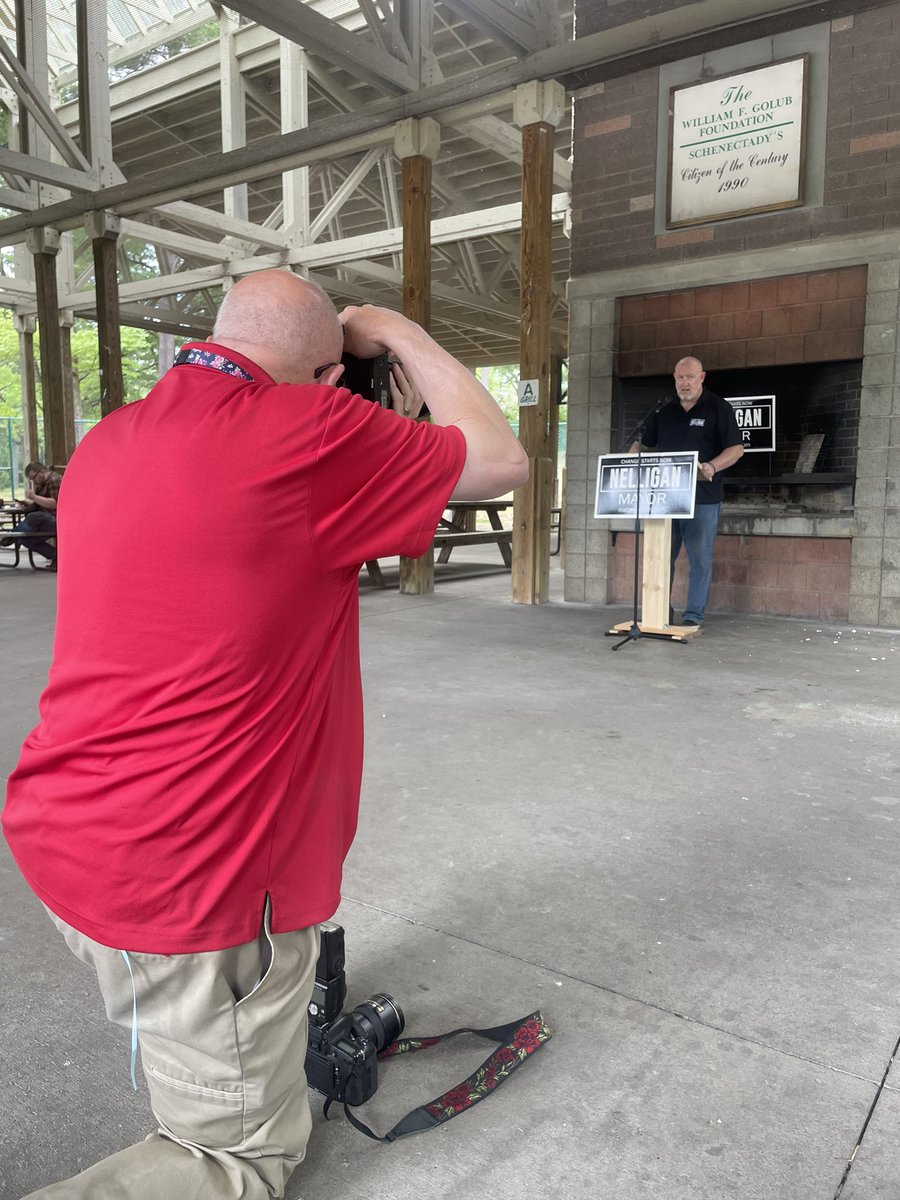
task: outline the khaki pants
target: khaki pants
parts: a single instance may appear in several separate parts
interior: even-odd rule
[[[318,927],[272,936],[267,913],[257,941],[222,951],[166,956],[128,951],[128,963],[121,951],[98,944],[50,914],[74,954],[95,969],[110,1020],[130,1030],[135,996],[141,1058],[159,1131],[145,1141],[109,1157],[79,1175],[32,1193],[25,1200],[262,1200],[282,1196],[288,1177],[304,1156],[311,1125],[304,1066],[307,1044],[307,1006],[312,990],[319,945]]]

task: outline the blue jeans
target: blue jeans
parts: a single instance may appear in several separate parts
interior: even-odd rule
[[[52,561],[56,558],[57,552],[56,547],[47,540],[34,538],[20,539],[15,534],[32,533],[46,533],[48,539],[54,537],[56,533],[56,516],[47,511],[40,511],[27,514],[16,527],[16,531],[8,536],[11,542],[18,541],[20,545],[30,545],[31,549]]]
[[[713,549],[722,503],[712,504],[695,504],[695,515],[692,519],[672,520],[671,569],[670,583],[674,576],[676,560],[683,544],[687,552],[689,563],[688,595],[682,619],[689,618],[702,623],[704,617],[713,572]]]

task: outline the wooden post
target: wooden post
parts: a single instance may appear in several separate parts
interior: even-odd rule
[[[549,600],[550,511],[553,500],[557,448],[551,437],[556,397],[551,394],[551,347],[550,324],[552,272],[552,200],[554,131],[565,109],[565,91],[560,83],[533,81],[516,88],[515,120],[522,130],[523,169],[522,179],[520,379],[534,381],[529,398],[538,402],[520,406],[519,436],[529,458],[530,480],[514,494],[512,598],[515,603],[538,604]]]
[[[419,120],[410,119],[399,122],[395,131],[395,151],[402,161],[403,175],[403,276],[404,314],[427,330],[430,326],[431,288],[431,241],[430,236],[432,163],[438,151],[440,131],[437,122],[429,118]],[[434,591],[434,554],[432,546],[418,559],[400,558],[400,593],[413,595],[428,594]]]
[[[641,625],[664,630],[669,624],[670,579],[671,567],[671,519],[646,519],[643,524],[643,541]]]
[[[34,350],[34,337],[36,326],[36,318],[32,315],[24,315],[14,314],[14,328],[18,334],[21,377],[24,451],[26,463],[41,459],[36,403],[36,376]]]
[[[59,250],[59,232],[49,226],[28,231],[27,244],[34,260],[40,342],[41,382],[44,424],[44,462],[58,468],[68,463],[67,446],[74,443],[74,430],[67,430],[64,396],[63,371],[56,272],[56,256]]]
[[[75,384],[72,359],[71,334],[74,323],[74,313],[70,310],[63,310],[60,314],[60,341],[62,365],[62,378],[66,436],[72,440],[66,444],[66,460],[70,459],[77,443],[77,436],[75,426]]]
[[[309,126],[309,55],[298,45],[282,37],[279,41],[280,51],[280,85],[281,133],[287,133]],[[305,166],[282,173],[283,227],[294,245],[306,245],[310,240],[310,168]]]
[[[101,393],[101,416],[105,415],[124,404],[124,385],[122,368],[117,267],[117,247],[120,225],[120,219],[112,213],[100,211],[85,215],[85,227],[92,242],[95,269],[97,308],[97,328]]]
[[[669,625],[671,554],[671,518],[651,518],[643,521],[642,539],[636,539],[635,554],[639,552],[639,542],[642,542],[641,616],[637,624],[641,634],[650,637],[683,642],[692,640],[702,633],[702,626]],[[608,635],[628,634],[633,628],[633,620],[617,624],[607,631]]]
[[[223,152],[246,146],[246,117],[245,88],[241,67],[236,48],[236,38],[239,27],[239,14],[217,6],[219,21],[220,97],[222,143]],[[248,183],[238,183],[224,188],[224,210],[227,215],[249,220]]]

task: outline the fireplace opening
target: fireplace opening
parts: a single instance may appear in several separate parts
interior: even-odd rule
[[[755,432],[748,439],[762,446],[775,444],[773,449],[748,449],[739,462],[725,474],[725,506],[756,507],[772,510],[835,513],[852,507],[857,458],[862,366],[860,359],[773,367],[707,371],[706,387],[727,399],[774,396],[774,444],[767,435]],[[672,375],[614,378],[611,452],[626,451],[636,424],[666,396],[675,396]]]

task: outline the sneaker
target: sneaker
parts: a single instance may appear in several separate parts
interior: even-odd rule
[[[702,622],[692,617],[682,617],[682,625],[689,626],[698,627],[702,625]]]

